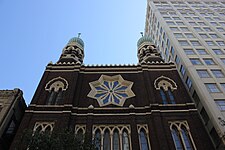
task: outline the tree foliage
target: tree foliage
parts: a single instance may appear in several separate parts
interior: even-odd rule
[[[93,143],[95,143],[89,139],[89,140],[83,136],[81,135],[76,135],[70,130],[67,129],[65,130],[50,132],[41,132],[25,131],[25,132],[22,139],[22,144],[20,145],[24,145],[20,148],[17,149],[21,150],[19,149],[26,150],[72,150],[96,150],[96,149]]]

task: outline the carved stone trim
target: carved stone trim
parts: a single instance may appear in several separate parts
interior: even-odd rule
[[[64,91],[68,89],[68,84],[67,80],[61,77],[56,77],[58,78],[55,78],[51,80],[46,84],[45,89],[47,91],[51,91],[53,88],[56,93],[57,91],[58,93],[59,89],[63,89],[61,90]]]
[[[169,78],[164,76],[161,76],[157,78],[154,82],[154,88],[155,86],[156,90],[160,90],[161,87],[162,89],[163,87],[164,91],[168,91],[169,87],[172,91],[177,89],[177,85],[176,84],[173,80]]]

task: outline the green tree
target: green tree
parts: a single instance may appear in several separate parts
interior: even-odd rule
[[[21,142],[22,147],[18,148],[20,147],[16,148],[19,150],[28,150],[26,149],[33,150],[96,150],[94,143],[96,143],[89,139],[89,140],[82,135],[75,135],[73,131],[72,133],[72,130],[67,129],[65,130],[50,132],[34,132],[29,130],[25,131]]]

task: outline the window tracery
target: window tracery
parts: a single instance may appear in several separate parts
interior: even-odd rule
[[[130,126],[128,125],[94,125],[93,128],[93,136],[97,150],[131,150],[131,139],[130,134],[131,136]]]
[[[162,99],[162,103],[165,104],[174,104],[176,103],[175,100],[173,93],[173,91],[177,89],[177,86],[175,82],[171,79],[167,77],[163,76],[162,76],[158,78],[154,81],[154,85],[157,91],[158,89],[160,94],[160,95]]]
[[[149,134],[148,130],[148,126],[146,124],[144,125],[137,125],[138,132],[139,136],[139,140],[140,150],[149,150],[151,149],[150,146]]]
[[[94,81],[90,83],[89,83],[91,90],[88,95],[88,96],[97,100],[100,106],[104,106],[112,104],[114,105],[121,106],[125,103],[125,100],[134,96],[135,96],[131,89],[133,84],[134,83],[123,79],[121,75],[110,76],[102,75],[101,76],[97,81]]]
[[[49,91],[49,96],[48,96],[46,104],[51,105],[55,104],[59,104],[63,99],[63,91],[67,90],[68,86],[68,82],[63,78],[62,77],[59,77],[55,78],[51,80],[46,84],[45,89],[47,91]]]
[[[175,146],[176,150],[184,150],[182,149],[189,150],[196,150],[196,148],[192,137],[190,131],[187,121],[175,121],[173,122],[169,122],[170,126],[170,128],[172,136]]]
[[[34,132],[47,132],[45,131],[49,132],[52,132],[54,127],[54,122],[36,122],[33,129]]]

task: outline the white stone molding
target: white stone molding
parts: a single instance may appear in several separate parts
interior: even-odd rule
[[[154,82],[154,88],[155,86],[156,90],[160,90],[160,88],[163,88],[164,91],[168,91],[169,87],[172,91],[177,89],[177,85],[173,80],[169,78],[164,76],[161,76],[157,78]]]
[[[54,122],[36,122],[33,129],[34,132],[38,131],[41,132],[49,131],[52,132],[54,127]]]
[[[61,89],[63,90],[61,91],[64,91],[68,89],[68,84],[67,80],[61,77],[56,77],[58,78],[55,78],[51,80],[46,84],[45,89],[45,90],[50,92],[50,91],[54,89],[55,92],[58,92],[60,88]]]

